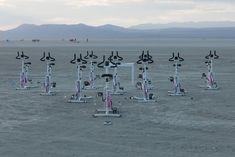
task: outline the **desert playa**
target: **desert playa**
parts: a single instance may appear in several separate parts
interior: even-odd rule
[[[0,156],[5,157],[92,157],[119,157],[123,156],[144,157],[164,156],[169,157],[230,157],[235,155],[235,100],[234,96],[235,48],[235,39],[169,39],[128,39],[106,40],[92,40],[75,43],[67,41],[49,41],[43,40],[39,42],[26,41],[0,41],[0,48]],[[103,55],[110,55],[112,51],[119,51],[120,56],[124,58],[123,63],[136,63],[143,50],[149,50],[155,62],[147,67],[154,87],[151,91],[157,98],[157,103],[138,103],[128,98],[135,95],[141,95],[141,91],[136,89],[131,83],[131,71],[128,67],[118,69],[120,82],[126,91],[124,95],[112,96],[114,106],[119,107],[121,118],[112,118],[92,117],[96,108],[101,108],[101,101],[97,94],[98,90],[88,90],[84,92],[94,97],[90,102],[78,104],[74,103],[67,103],[67,99],[74,93],[75,89],[74,85],[77,78],[76,67],[70,63],[74,53],[81,53],[85,55],[87,50],[93,50],[101,62]],[[56,95],[49,97],[41,96],[42,87],[24,91],[14,90],[19,82],[19,75],[21,68],[21,62],[15,59],[18,51],[24,51],[30,58],[30,78],[41,86],[45,75],[45,63],[40,61],[43,51],[51,52],[52,56],[56,59],[52,74],[53,79],[56,83]],[[168,96],[167,91],[172,90],[172,84],[168,78],[174,74],[174,68],[168,59],[172,56],[172,52],[179,52],[185,60],[179,70],[182,85],[187,92],[185,96],[176,97]],[[201,74],[206,71],[205,57],[211,50],[216,50],[220,58],[214,62],[214,76],[220,89],[211,91],[199,87],[202,83]],[[89,67],[83,70],[83,79],[88,79]],[[135,64],[135,84],[139,73],[139,66]],[[95,67],[95,72],[98,76],[104,73],[103,69]],[[97,79],[97,85],[104,85],[104,79]],[[112,125],[103,125],[106,120],[112,121]]]

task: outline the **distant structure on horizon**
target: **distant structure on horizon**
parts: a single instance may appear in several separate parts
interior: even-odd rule
[[[69,40],[69,41],[75,43],[79,43],[79,42],[76,38],[72,38],[70,39]]]
[[[32,42],[40,42],[40,39],[32,39]]]

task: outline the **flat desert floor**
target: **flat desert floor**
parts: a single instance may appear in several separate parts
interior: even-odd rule
[[[84,40],[79,43],[72,43],[65,41],[42,41],[38,43],[33,43],[29,41],[0,41],[0,157],[7,157],[157,157],[231,157],[235,155],[235,45],[235,40],[231,39],[141,39],[132,40],[126,39],[124,40],[90,40],[87,44]],[[127,93],[122,96],[113,96],[113,105],[119,108],[122,118],[93,118],[92,115],[96,108],[101,108],[101,100],[96,97],[98,91],[85,91],[86,95],[91,95],[95,98],[86,104],[75,104],[67,103],[67,99],[74,93],[74,83],[76,79],[76,66],[69,63],[75,53],[81,53],[86,54],[86,50],[94,50],[100,61],[103,54],[109,55],[112,50],[118,50],[125,63],[135,63],[143,50],[149,50],[155,62],[148,66],[154,89],[150,91],[157,96],[157,102],[148,104],[138,103],[129,99],[130,96],[141,95],[141,91],[137,90],[131,83],[131,78],[130,68],[119,68],[119,78]],[[39,60],[43,51],[50,52],[56,59],[56,63],[53,69],[53,80],[57,83],[56,96],[48,97],[40,96],[41,88],[24,91],[14,90],[18,84],[21,67],[21,61],[15,59],[17,51],[23,51],[29,56],[32,63],[30,70],[30,76],[34,83],[42,82],[45,74],[45,63]],[[172,89],[172,85],[168,78],[174,74],[174,68],[168,60],[174,52],[179,52],[185,60],[179,70],[183,88],[188,92],[184,97],[174,97],[168,96],[167,91]],[[220,58],[214,62],[215,77],[220,89],[216,91],[207,91],[198,86],[203,83],[200,75],[208,70],[204,62],[209,50],[216,50]],[[83,73],[84,79],[88,79],[88,68]],[[96,68],[96,74],[102,74],[105,70]],[[96,84],[100,85],[104,84],[104,80],[98,79]],[[111,120],[112,125],[104,125],[105,120]],[[139,72],[136,64],[135,79]]]

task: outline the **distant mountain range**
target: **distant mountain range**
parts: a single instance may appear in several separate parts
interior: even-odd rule
[[[5,31],[0,31],[0,40],[22,40],[20,39],[30,40],[34,39],[49,40],[73,39],[75,38],[79,40],[88,38],[99,39],[107,39],[130,38],[235,38],[235,23],[230,22],[226,24],[218,23],[195,23],[174,23],[165,25],[145,24],[140,25],[127,28],[111,25],[94,26],[90,26],[83,24],[70,25],[60,24],[37,25],[29,24],[24,24],[14,29],[9,30]]]
[[[175,28],[216,28],[235,27],[235,22],[227,21],[221,21],[219,22],[189,22],[177,23],[177,22],[165,24],[155,24],[149,23],[137,25],[129,27],[129,28],[134,29],[149,30],[154,29],[158,29]]]

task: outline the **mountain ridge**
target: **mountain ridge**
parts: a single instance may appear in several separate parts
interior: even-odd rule
[[[214,27],[200,28],[196,28],[184,27],[186,28],[178,27],[172,27],[161,29],[143,29],[145,30],[131,28],[127,28],[119,26],[109,24],[98,26],[91,26],[84,24],[75,24],[71,25],[65,24],[47,24],[41,25],[27,24],[23,24],[11,30],[4,31],[0,31],[0,40],[13,40],[30,39],[28,40],[37,39],[47,39],[56,40],[76,38],[78,39],[85,38],[99,38],[97,39],[104,38],[112,39],[121,38],[235,38],[235,27]]]
[[[214,28],[231,27],[235,27],[235,22],[231,21],[217,21],[219,22],[213,21],[207,21],[203,22],[175,22],[163,24],[159,24],[147,23],[140,24],[128,27],[131,29],[139,29],[143,30],[156,29],[175,28]]]

